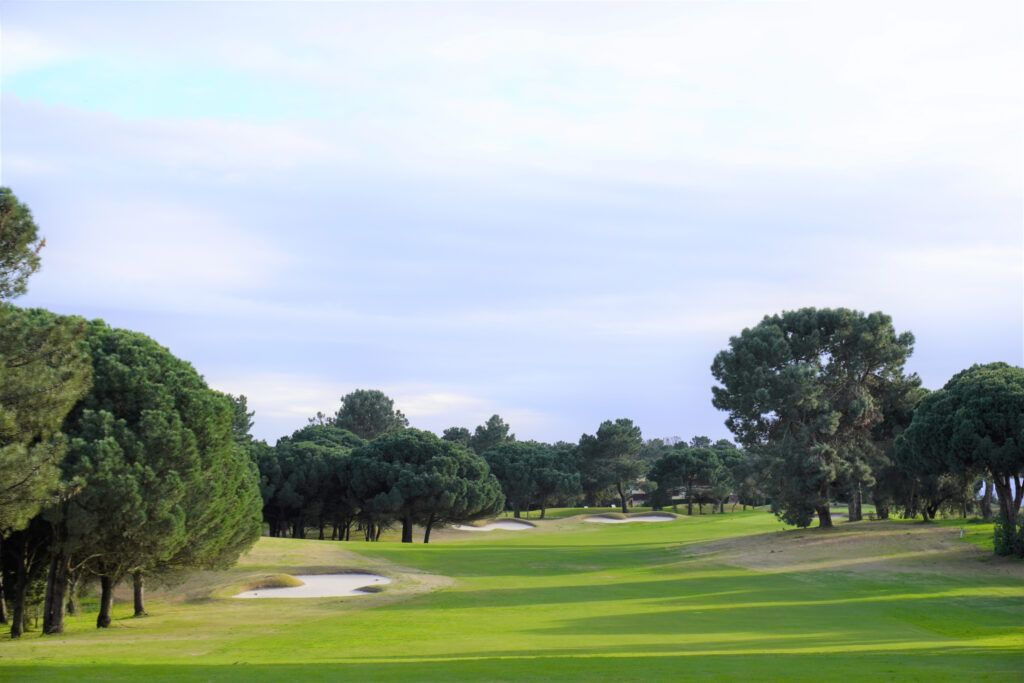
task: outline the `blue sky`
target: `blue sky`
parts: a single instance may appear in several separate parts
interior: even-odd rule
[[[422,428],[473,427],[499,412],[520,438],[574,441],[606,419],[631,417],[648,437],[730,436],[710,403],[710,361],[732,336],[771,313],[808,306],[883,310],[918,339],[909,367],[932,389],[974,362],[1024,363],[1023,23],[1017,3],[869,2],[771,3],[36,3],[0,2],[2,76],[0,176],[32,208],[47,240],[43,268],[20,303],[83,315],[147,333],[193,364],[215,388],[249,396],[258,436],[274,441],[355,388],[381,388]]]

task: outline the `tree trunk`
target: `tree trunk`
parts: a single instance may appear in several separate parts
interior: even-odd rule
[[[816,510],[819,520],[819,528],[832,528],[833,526],[831,515],[829,507],[826,505],[817,507]]]
[[[424,544],[429,543],[431,529],[434,523],[434,518],[432,514],[428,519],[425,530],[424,539]]]
[[[692,482],[687,484],[687,491],[686,495],[688,507],[688,516],[692,516],[693,512]]]
[[[521,507],[519,502],[513,503],[513,510],[514,518],[518,519],[521,515]]]
[[[623,488],[622,482],[617,482],[616,484],[618,492],[620,496],[621,511],[624,515],[628,512],[627,507],[627,503]]]
[[[64,621],[68,586],[70,581],[67,556],[60,552],[54,552],[52,556],[47,580],[46,597],[44,606],[43,633],[48,634],[58,634],[64,632]]]
[[[382,526],[380,525],[376,525],[376,529],[374,538],[372,539],[375,541],[379,541],[382,533]]]
[[[984,494],[981,503],[981,510],[982,518],[987,521],[991,521],[993,517],[992,511],[993,487],[992,482],[986,478],[985,483]]]
[[[540,502],[540,519],[544,519],[546,512],[546,496],[542,496]]]
[[[133,573],[133,589],[134,617],[143,617],[147,615],[144,603],[144,577],[141,571],[137,571]]]
[[[402,534],[401,543],[413,543],[413,523],[410,516],[403,517],[402,526]]]
[[[9,622],[6,604],[6,596],[3,583],[3,576],[2,565],[0,565],[0,624],[6,624]]]
[[[318,526],[318,540],[324,540],[325,536],[324,535],[324,526],[325,526],[323,522],[321,522]]]
[[[11,630],[10,635],[12,639],[18,638],[24,633],[26,624],[26,604],[28,584],[27,570],[23,558],[18,561],[15,570],[15,582],[13,588]]]
[[[81,579],[81,571],[76,571],[71,573],[67,599],[66,614],[71,615],[78,615],[80,611],[78,591]]]
[[[97,619],[97,628],[107,628],[111,625],[112,617],[113,589],[114,587],[113,582],[109,576],[104,575],[100,577],[101,591],[100,607]]]
[[[1007,520],[1012,526],[1011,528],[1016,529],[1018,512],[1020,505],[1020,498],[1015,499],[1010,483],[1010,477],[995,477],[993,482],[999,503],[1000,512],[1003,518]],[[1018,480],[1017,485],[1017,490],[1018,496],[1022,493],[1020,489],[1020,483]]]

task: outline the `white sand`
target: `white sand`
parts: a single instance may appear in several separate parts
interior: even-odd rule
[[[233,597],[239,598],[314,598],[359,595],[368,594],[360,589],[371,585],[384,585],[392,582],[391,578],[370,574],[324,574],[320,575],[296,575],[295,578],[303,581],[304,585],[292,587],[278,587],[258,589],[244,592]]]
[[[601,523],[615,523],[638,522],[662,522],[671,521],[676,518],[670,516],[652,515],[639,515],[622,519],[600,516],[594,516],[586,517],[583,521]]]
[[[464,525],[453,525],[454,529],[469,531],[487,531],[495,529],[510,530],[515,531],[536,528],[532,525],[524,522],[512,520],[498,520],[498,521],[480,526]]]

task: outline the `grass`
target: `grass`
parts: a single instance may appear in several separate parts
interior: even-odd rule
[[[904,522],[839,524],[841,531],[785,530],[773,516],[759,511],[687,517],[659,524],[598,525],[553,515],[528,532],[440,532],[431,545],[263,539],[238,567],[224,573],[201,573],[176,590],[188,599],[153,594],[147,619],[127,618],[128,605],[116,606],[114,628],[97,632],[90,614],[71,619],[67,635],[0,643],[0,678],[27,680],[286,680],[568,680],[784,679],[1019,680],[1024,660],[1024,562],[976,562],[986,554],[967,542],[953,546],[967,559],[936,570],[933,555],[924,562],[887,565],[894,548],[870,543],[877,529],[899,530]],[[395,579],[384,593],[348,598],[262,601],[209,597],[267,575],[356,569],[377,571]],[[807,569],[798,561],[767,571],[742,567],[773,548],[792,549],[829,542],[837,558],[853,546],[874,563],[836,569]]]

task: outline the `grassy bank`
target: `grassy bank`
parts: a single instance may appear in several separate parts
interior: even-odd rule
[[[786,530],[768,513],[752,512],[676,519],[666,523],[598,525],[571,518],[544,520],[530,531],[441,532],[430,546],[266,539],[233,571],[198,575],[172,593],[152,596],[149,618],[131,619],[124,604],[109,632],[92,629],[93,614],[71,619],[67,635],[0,643],[0,677],[43,680],[79,679],[224,680],[250,679],[452,680],[470,678],[501,680],[740,678],[751,680],[846,678],[1016,680],[1024,662],[1024,563],[996,559],[958,537],[958,528],[900,522],[840,524],[835,531]],[[301,600],[232,600],[228,589],[267,574],[339,570],[375,570],[396,580],[381,593],[362,597]]]

